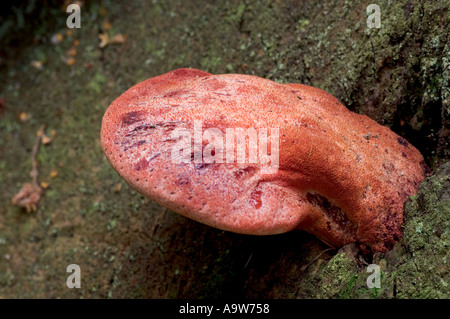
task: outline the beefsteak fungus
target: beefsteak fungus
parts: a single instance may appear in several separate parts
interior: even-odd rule
[[[196,69],[178,69],[163,75],[151,78],[130,88],[110,105],[103,118],[101,133],[102,148],[111,165],[129,185],[150,199],[182,215],[213,227],[238,233],[260,235],[283,233],[295,229],[304,230],[337,247],[356,241],[367,249],[380,252],[389,250],[401,236],[404,203],[409,196],[415,194],[420,182],[424,179],[426,165],[420,152],[403,138],[365,116],[351,112],[331,95],[317,88],[299,84],[281,84],[255,76],[236,74],[213,75]],[[255,161],[255,154],[261,157]]]

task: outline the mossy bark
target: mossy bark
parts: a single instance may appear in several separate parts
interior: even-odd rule
[[[421,185],[417,195],[410,198],[406,205],[405,214],[405,226],[403,238],[391,251],[383,254],[376,254],[370,262],[379,266],[380,274],[380,286],[368,288],[367,280],[372,273],[367,271],[369,261],[360,258],[354,245],[350,245],[343,248],[335,255],[321,271],[319,275],[307,276],[305,288],[301,290],[302,296],[325,298],[438,298],[445,299],[449,297],[450,290],[449,285],[450,280],[449,267],[450,252],[449,248],[450,242],[450,161],[440,167],[434,175],[426,179]],[[315,283],[315,288],[307,288],[311,281]]]

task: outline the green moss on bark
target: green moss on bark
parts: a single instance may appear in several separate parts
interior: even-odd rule
[[[380,1],[382,29],[367,29],[366,8],[370,1],[269,1],[221,1],[214,3],[199,1],[131,1],[126,3],[106,1],[91,2],[82,8],[82,27],[69,35],[64,25],[66,14],[61,8],[44,8],[44,13],[53,12],[58,23],[42,27],[11,51],[19,53],[1,61],[0,94],[7,106],[0,114],[0,297],[124,298],[227,297],[280,298],[341,298],[448,297],[448,182],[443,171],[431,177],[407,206],[405,237],[391,252],[366,260],[354,251],[323,251],[328,248],[312,236],[299,232],[261,238],[227,233],[182,218],[142,197],[127,186],[104,159],[99,142],[99,133],[102,116],[109,103],[135,83],[180,67],[197,67],[213,73],[247,73],[282,82],[306,83],[327,90],[353,110],[365,114],[390,127],[421,149],[431,165],[445,162],[449,155],[450,89],[449,10],[444,1]],[[31,166],[30,153],[37,129],[44,123],[56,132],[54,140],[39,151],[39,179],[50,183],[36,213],[28,214],[10,205],[10,200],[24,182],[28,182]],[[68,289],[65,285],[67,264],[78,263],[83,271],[82,290]],[[382,285],[380,290],[367,289],[365,268],[371,261],[381,265]],[[128,38],[124,44],[99,48],[99,32],[110,34],[123,33]],[[79,40],[75,65],[65,65],[65,54]],[[54,46],[49,39],[58,32],[64,40]],[[32,116],[26,123],[17,119],[22,111]],[[32,60],[43,62],[43,69],[33,67]],[[58,170],[58,176],[51,180],[50,171]],[[106,20],[112,28],[105,30]]]
[[[441,167],[434,175],[426,179],[421,185],[417,195],[410,198],[406,205],[405,212],[405,225],[403,238],[395,245],[394,249],[384,254],[376,254],[371,262],[378,265],[381,271],[381,288],[368,288],[366,280],[371,273],[367,273],[368,261],[361,260],[357,249],[352,245],[345,247],[330,260],[320,273],[308,278],[306,282],[314,282],[319,289],[314,290],[313,297],[326,298],[440,298],[445,299],[450,296],[449,284],[450,280],[449,266],[450,250],[450,161]]]

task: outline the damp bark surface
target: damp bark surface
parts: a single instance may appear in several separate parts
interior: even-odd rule
[[[433,172],[449,158],[449,11],[447,1],[379,1],[382,29],[368,29],[366,9],[372,1],[224,1],[213,4],[202,1],[86,1],[82,9],[82,29],[67,30],[65,8],[53,7],[51,3],[18,2],[2,11],[5,22],[0,33],[0,247],[0,298],[321,298],[326,297],[385,298],[448,297],[447,255],[449,246],[444,217],[448,216],[448,201],[444,191],[436,192],[443,179],[432,180],[408,209],[415,217],[405,219],[405,229],[410,239],[405,249],[394,248],[388,256],[365,261],[379,263],[383,273],[381,291],[367,290],[365,265],[334,251],[322,252],[330,247],[314,237],[301,231],[263,237],[234,234],[197,223],[163,208],[131,189],[111,168],[104,157],[99,140],[100,124],[105,110],[114,99],[134,84],[177,68],[194,67],[214,74],[237,73],[255,75],[282,83],[304,83],[327,91],[352,110],[387,126],[420,150]],[[31,149],[40,125],[57,132],[51,143],[39,148],[39,181],[49,183],[36,212],[31,215],[9,204],[11,199],[29,179]],[[67,266],[73,262],[81,266],[82,289],[67,289]],[[117,32],[126,35],[126,42],[99,48],[99,34],[108,34],[111,39]],[[154,132],[151,122],[131,133],[138,135]],[[253,167],[236,171],[236,180],[254,174]],[[361,140],[376,143],[376,133],[371,132]],[[62,34],[62,41],[55,45],[51,41],[55,34]],[[184,186],[190,179],[179,174],[178,182]],[[20,121],[22,111],[31,116],[27,122]],[[135,168],[146,169],[143,162]],[[50,178],[53,169],[59,174]]]

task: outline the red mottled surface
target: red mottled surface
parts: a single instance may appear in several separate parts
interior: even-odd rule
[[[193,69],[180,69],[147,80],[132,87],[112,103],[104,115],[101,132],[101,139],[103,150],[114,169],[136,190],[158,203],[180,214],[211,226],[239,233],[260,235],[281,233],[296,229],[304,230],[337,247],[356,241],[376,251],[386,251],[400,238],[404,203],[409,196],[415,193],[420,182],[424,177],[424,164],[422,155],[410,144],[387,128],[378,124],[366,116],[352,113],[329,94],[319,89],[299,84],[281,84],[254,76],[234,74],[216,75]],[[226,128],[263,129],[279,128],[279,168],[274,174],[264,174],[259,163],[224,163],[209,163],[174,163],[171,157],[173,149],[179,140],[171,136],[175,129],[185,128],[194,140],[194,120],[202,121],[202,132],[209,128],[220,129],[225,144]],[[192,146],[191,158],[198,156]],[[204,140],[203,147],[210,142]]]

